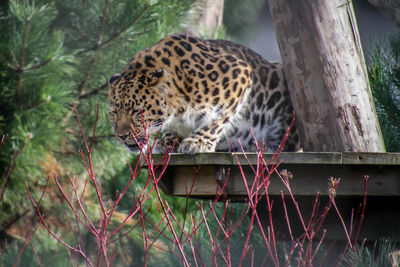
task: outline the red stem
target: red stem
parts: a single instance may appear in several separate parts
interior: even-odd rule
[[[353,247],[355,247],[357,243],[358,238],[360,233],[361,227],[364,219],[365,213],[366,202],[367,190],[367,185],[369,177],[368,175],[364,175],[364,192],[363,201],[362,210],[358,226],[356,234],[354,240]]]
[[[274,260],[273,254],[268,240],[264,232],[263,227],[258,217],[256,212],[256,208],[253,202],[252,195],[249,190],[249,187],[247,183],[246,177],[244,173],[243,169],[239,161],[238,157],[236,153],[234,153],[235,156],[238,163],[238,166],[244,182],[247,194],[249,196],[249,200],[250,206],[253,211],[253,213],[251,223],[253,222],[254,216],[255,215],[258,221],[258,225],[260,226],[260,230],[266,245],[269,253],[273,259]],[[277,263],[274,262],[274,263],[277,267]],[[244,255],[241,257],[244,258]],[[245,155],[244,155],[245,157],[247,156]],[[245,252],[242,253],[245,254]],[[241,260],[242,261],[243,259],[241,259]]]
[[[289,234],[290,237],[292,242],[294,241],[293,234],[292,236],[291,226],[289,221],[289,217],[287,212],[287,208],[285,202],[283,193],[281,190],[281,196],[284,210],[285,216],[286,221],[287,223]]]
[[[215,243],[212,237],[210,228],[209,228],[204,211],[203,207],[203,203],[201,203],[201,205],[200,210],[203,217],[203,220],[206,227],[207,231],[211,246],[213,258],[214,260],[214,266],[218,266],[217,263],[216,258],[217,260],[216,254]]]
[[[2,198],[6,188],[7,183],[12,171],[15,164],[16,158],[18,155],[22,150],[22,149],[18,151],[14,151],[14,153],[13,158],[7,173],[6,175],[0,191],[0,203],[2,200]],[[1,144],[4,142],[5,137],[3,134],[3,137],[1,141]],[[1,145],[0,146],[1,148]]]
[[[46,229],[48,233],[54,237],[57,241],[68,249],[69,249],[80,254],[86,259],[87,263],[91,266],[93,266],[90,262],[89,260],[83,252],[79,249],[73,247],[69,245],[61,239],[54,234],[44,220],[44,217],[41,212],[39,206],[34,200],[28,186],[27,182],[25,182],[26,190],[27,188],[28,195],[35,209],[38,214],[42,224]],[[45,192],[47,185],[46,183],[45,189],[42,191]],[[41,201],[37,202],[40,203],[40,202]]]
[[[90,224],[90,226],[88,225],[82,220],[78,214],[78,212],[75,208],[71,201],[66,194],[60,184],[57,178],[55,176],[54,179],[59,190],[63,196],[64,200],[67,201],[68,204],[73,212],[75,216],[85,228],[91,232],[94,236],[98,237],[98,233],[96,231],[95,227],[86,213],[85,209],[77,195],[75,184],[72,179],[68,174],[69,179],[70,179],[73,190],[77,199],[77,201],[86,221]]]
[[[333,205],[340,220],[346,235],[347,240],[348,242],[348,246],[349,244],[350,248],[353,248],[348,232],[346,226],[342,217],[340,214],[340,213],[337,207],[333,196],[329,196],[330,200]]]
[[[142,208],[142,204],[143,203],[139,202],[140,210],[140,218],[142,222],[143,237],[144,253],[145,253],[144,258],[144,266],[147,266],[148,249],[148,238],[146,232],[144,220],[144,216]]]
[[[31,241],[31,240],[40,226],[41,224],[41,222],[39,222],[30,236],[29,233],[29,229],[28,229],[25,237],[25,241],[24,244],[20,250],[17,256],[16,260],[14,264],[14,267],[16,267],[21,257],[23,252],[26,247]],[[37,259],[37,260],[40,266],[41,266],[41,264],[38,258]]]

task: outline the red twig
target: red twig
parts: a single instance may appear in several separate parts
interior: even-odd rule
[[[7,173],[6,175],[0,191],[0,203],[2,200],[2,198],[6,188],[7,183],[12,171],[15,164],[16,159],[18,155],[22,150],[23,148],[17,151],[14,151],[13,158]],[[0,148],[3,143],[5,139],[5,135],[3,135],[0,145]]]
[[[211,231],[208,225],[205,214],[204,213],[204,209],[203,211],[202,204],[204,203],[201,203],[200,210],[203,217],[203,220],[206,227],[208,236],[210,241],[212,253],[213,257],[212,258],[214,261],[214,266],[218,266],[217,263],[216,250],[215,246],[215,242],[212,236]]]
[[[333,196],[329,196],[330,200],[333,205],[340,220],[342,225],[345,232],[348,243],[348,245],[351,247],[349,248],[353,248],[350,238],[349,234],[348,233],[347,228],[341,215],[337,207]]]
[[[33,244],[31,244],[32,249],[34,253],[35,258],[39,266],[42,266],[42,263],[44,255],[43,254],[42,260],[40,260],[36,250]]]
[[[284,196],[282,190],[281,192],[281,196],[284,210],[286,222],[287,222],[288,229],[290,238],[293,243],[294,239],[292,234],[291,227],[289,220],[289,216],[288,215],[286,206]]]
[[[164,202],[161,197],[161,194],[158,187],[158,182],[159,180],[154,172],[153,163],[151,160],[151,154],[147,154],[149,155],[145,158],[147,162],[147,164],[149,168],[149,172],[153,180],[153,182],[156,193],[159,203],[160,203],[163,214],[165,215],[166,223],[174,238],[176,244],[180,252],[183,262],[185,266],[189,266],[189,264],[187,260],[184,252],[183,247],[178,237],[176,232],[168,215],[170,212],[169,208],[168,211]]]
[[[369,177],[368,175],[364,175],[364,194],[363,198],[362,211],[360,217],[356,234],[354,238],[353,247],[355,247],[357,243],[357,242],[360,232],[363,221],[364,220],[366,203],[367,189],[367,185]]]
[[[31,201],[31,202],[36,210],[37,214],[38,214],[42,224],[46,229],[48,233],[54,237],[57,241],[68,249],[80,254],[84,257],[87,263],[91,266],[92,266],[91,262],[81,250],[76,248],[69,245],[63,240],[56,235],[49,227],[46,223],[44,219],[44,215],[41,212],[39,206],[41,200],[46,190],[48,183],[49,179],[47,179],[47,181],[43,190],[42,195],[37,203],[35,201],[29,189],[27,182],[25,182],[26,190],[27,188],[28,195]]]
[[[324,228],[322,236],[319,242],[318,243],[317,247],[315,248],[314,253],[311,258],[311,262],[310,260],[311,263],[315,258],[318,251],[325,237],[327,230],[325,229]]]
[[[17,256],[16,260],[14,264],[14,267],[16,267],[22,255],[22,254],[26,247],[31,241],[31,240],[40,226],[41,224],[41,222],[39,222],[31,234],[29,230],[28,229],[25,237],[25,241],[24,244],[20,250]],[[37,257],[38,264],[41,266],[40,260]]]
[[[144,221],[143,217],[144,218],[141,202],[139,202],[140,210],[140,217],[142,222],[143,238],[144,254],[145,252],[144,259],[144,266],[147,266],[148,248],[149,250],[148,243],[148,237],[147,237],[145,225]]]
[[[86,213],[86,212],[81,201],[77,196],[77,191],[75,185],[75,184],[70,176],[68,174],[68,178],[69,178],[71,182],[71,186],[73,187],[73,191],[76,195],[77,201],[80,207],[81,212],[83,213],[84,217],[89,224],[89,225],[84,222],[78,214],[78,212],[75,208],[71,201],[66,194],[60,184],[57,177],[54,177],[56,184],[64,199],[68,204],[71,209],[75,215],[75,216],[85,228],[89,230],[93,235],[97,236],[98,234],[95,229],[95,227]]]
[[[260,227],[261,233],[265,242],[268,251],[271,256],[273,255],[268,239],[265,234],[263,228],[263,227],[257,215],[255,203],[253,201],[252,194],[250,191],[247,181],[246,176],[242,167],[241,164],[238,164],[238,166],[244,182],[247,194],[249,197],[249,203],[252,210],[253,211],[250,223],[251,223],[250,227],[251,227],[255,216],[257,219],[257,221]],[[244,257],[246,253],[247,252],[243,251],[241,262],[244,260]],[[237,162],[240,163],[237,155],[235,152],[234,154],[236,158]],[[249,236],[248,236],[247,241],[248,243],[249,237]],[[277,265],[277,263],[274,264]]]
[[[3,249],[1,251],[0,256],[0,260],[1,260],[4,254],[6,248],[8,244],[7,239],[5,239],[3,243]]]
[[[282,177],[282,175],[278,172],[276,170],[276,173],[281,180],[288,191],[289,194],[295,207],[301,223],[305,233],[308,239],[310,239],[310,237],[308,233],[307,228],[305,225],[305,223],[301,212],[299,208],[298,202],[296,201],[294,196],[290,187],[289,180],[288,176]]]

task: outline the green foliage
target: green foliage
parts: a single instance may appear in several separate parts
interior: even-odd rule
[[[397,32],[388,38],[388,39],[375,44],[371,53],[371,63],[368,69],[370,82],[380,124],[385,142],[386,148],[388,152],[400,152],[400,32]]]
[[[5,23],[0,24],[0,31],[8,37],[0,40],[1,53],[0,57],[2,63],[0,67],[1,78],[0,85],[2,89],[0,97],[0,107],[2,116],[0,126],[1,133],[10,135],[7,142],[0,152],[1,179],[3,179],[12,158],[13,150],[20,152],[6,192],[3,204],[7,202],[14,203],[15,212],[23,211],[21,200],[24,190],[24,180],[30,180],[36,183],[39,176],[43,176],[42,167],[39,163],[44,160],[45,155],[60,148],[60,144],[64,137],[63,119],[69,112],[69,106],[73,99],[72,89],[74,85],[68,78],[72,71],[70,65],[75,61],[72,56],[66,55],[63,46],[64,35],[60,30],[51,30],[50,25],[57,15],[56,9],[52,5],[32,3],[28,1],[9,1],[9,11],[1,15]],[[4,214],[0,213],[0,218],[4,218]]]
[[[394,241],[389,239],[385,239],[380,241],[375,242],[372,247],[363,246],[359,246],[352,250],[350,249],[344,258],[343,263],[344,266],[361,267],[367,266],[374,267],[390,267],[396,265],[392,265],[392,260],[390,254],[393,252],[399,251],[399,245]]]
[[[0,6],[0,31],[2,35],[0,41],[0,133],[9,135],[0,150],[0,185],[2,185],[15,151],[19,154],[0,206],[0,221],[5,222],[1,227],[9,226],[9,222],[30,210],[31,206],[25,188],[25,181],[33,188],[34,198],[38,199],[47,176],[57,175],[63,178],[67,173],[84,179],[85,168],[78,151],[86,153],[84,144],[72,106],[72,102],[76,104],[87,140],[90,145],[98,107],[99,113],[94,144],[93,160],[97,178],[106,184],[118,175],[126,165],[126,160],[133,158],[131,153],[114,139],[108,116],[108,79],[114,73],[120,71],[136,52],[155,43],[165,35],[181,31],[185,15],[194,0],[167,0],[163,1],[143,0],[125,0],[121,1],[103,0],[78,1],[48,0],[12,0],[2,2]],[[48,212],[63,209],[63,206],[54,207],[52,195],[44,197],[41,207]],[[112,190],[104,190],[105,198],[111,197]],[[0,234],[8,229],[0,228]]]
[[[48,240],[48,236],[44,229],[42,230],[39,229],[35,236],[36,239],[39,238],[34,245],[30,244],[26,246],[19,258],[18,257],[24,244],[25,240],[19,240],[15,242],[5,243],[6,245],[3,256],[0,261],[0,266],[14,266],[18,259],[18,266],[58,266],[63,267],[72,266],[68,257],[68,252],[53,240]],[[34,254],[37,253],[42,265],[39,264]],[[34,226],[30,229],[33,230]]]
[[[73,100],[77,105],[84,129],[92,129],[95,121],[97,105],[100,104],[100,116],[98,120],[95,159],[99,164],[98,169],[101,175],[108,179],[125,164],[128,154],[124,148],[110,139],[112,132],[108,117],[108,87],[107,82],[110,75],[122,69],[134,53],[159,40],[162,36],[179,30],[181,18],[192,1],[82,1],[10,1],[7,8],[2,14],[1,32],[8,37],[0,39],[1,55],[1,113],[0,132],[10,135],[8,147],[1,149],[2,175],[6,171],[13,150],[21,151],[9,187],[10,191],[19,189],[27,176],[31,176],[33,180],[43,178],[43,170],[38,162],[45,160],[44,156],[49,153],[62,163],[65,168],[78,173],[84,169],[76,153],[78,149],[83,149],[83,142],[71,106]],[[89,137],[93,134],[89,131],[84,133]]]

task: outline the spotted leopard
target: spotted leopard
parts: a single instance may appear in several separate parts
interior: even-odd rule
[[[145,139],[145,131],[143,125],[151,126],[153,132],[161,131],[162,135],[152,152],[163,152],[170,146],[175,145],[176,152],[187,153],[240,150],[239,140],[245,151],[256,151],[255,140],[263,143],[269,152],[276,150],[292,120],[292,107],[281,64],[269,62],[253,51],[241,45],[225,40],[204,40],[188,35],[177,34],[168,36],[152,46],[138,53],[133,57],[120,74],[113,74],[109,80],[110,90],[110,116],[116,137],[132,151],[137,151]],[[284,150],[294,151],[299,149],[299,140],[296,130],[293,128]]]

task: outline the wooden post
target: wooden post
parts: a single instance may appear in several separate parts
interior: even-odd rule
[[[371,94],[357,27],[352,5],[348,0],[313,1],[305,0],[292,1],[288,0],[269,0],[269,5],[275,28],[292,100],[296,114],[303,150],[308,151],[334,151],[383,152],[385,149]]]

